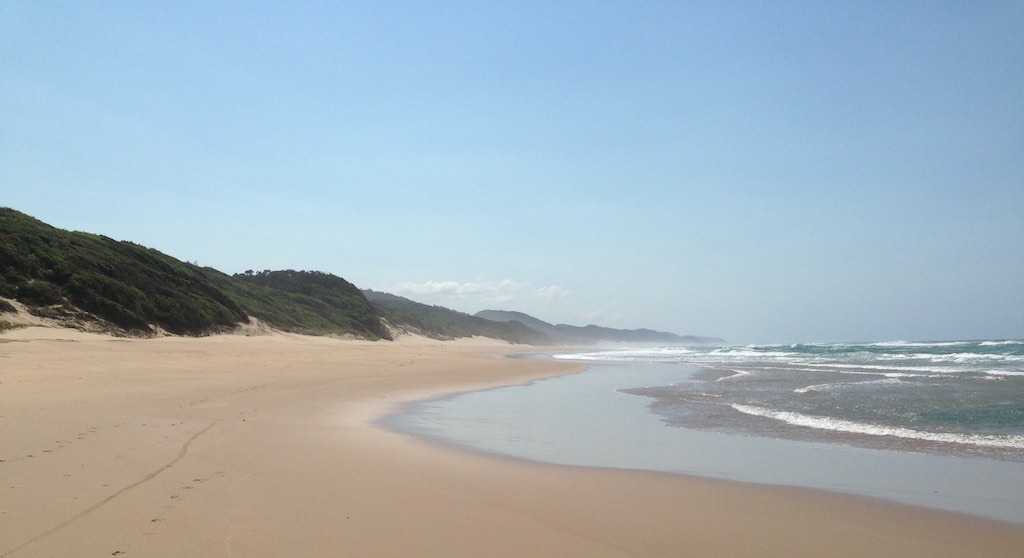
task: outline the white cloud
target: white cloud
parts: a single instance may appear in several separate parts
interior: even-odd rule
[[[429,281],[421,283],[403,282],[390,287],[389,291],[396,295],[423,296],[458,296],[488,294],[512,291],[522,288],[524,284],[508,279],[497,282],[467,282],[445,281]]]
[[[537,288],[535,292],[536,296],[539,298],[547,300],[553,300],[557,298],[561,298],[569,295],[570,291],[556,285]]]

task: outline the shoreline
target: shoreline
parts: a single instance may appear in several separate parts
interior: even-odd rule
[[[75,332],[18,330],[0,335],[0,477],[0,557],[110,555],[140,556],[423,555],[454,556],[668,556],[686,554],[724,556],[1008,556],[1024,550],[1024,526],[798,488],[752,485],[665,473],[547,465],[457,450],[380,428],[373,421],[400,402],[563,375],[579,367],[530,359],[498,358],[517,349],[500,342],[473,340],[449,342],[415,339],[379,343],[284,335],[125,340]]]
[[[510,386],[415,402],[377,422],[394,430],[421,436],[447,447],[542,463],[659,472],[769,486],[798,487],[859,496],[1024,525],[1024,499],[1012,496],[1024,473],[1024,463],[975,457],[880,450],[858,446],[793,439],[734,435],[670,426],[648,407],[649,399],[623,391],[623,386],[672,384],[694,370],[640,364],[607,362],[589,363],[583,373],[546,379],[526,386]]]

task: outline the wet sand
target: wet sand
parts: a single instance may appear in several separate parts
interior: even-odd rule
[[[374,421],[402,402],[449,392],[524,382],[579,369],[574,364],[498,357],[518,348],[487,340],[441,342],[417,338],[377,343],[284,335],[124,340],[66,330],[27,328],[0,334],[0,557],[167,556],[1019,556],[1024,550],[1024,527],[820,491],[734,483],[668,474],[539,464],[445,448],[374,426]]]

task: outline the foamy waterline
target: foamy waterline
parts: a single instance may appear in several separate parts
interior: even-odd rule
[[[806,415],[794,412],[780,411],[748,405],[730,404],[732,408],[745,414],[773,419],[792,425],[832,431],[877,436],[887,436],[936,442],[965,444],[983,447],[1014,449],[1024,449],[1024,436],[1005,436],[953,433],[941,433],[921,431],[899,427],[877,425],[861,423],[835,418]]]

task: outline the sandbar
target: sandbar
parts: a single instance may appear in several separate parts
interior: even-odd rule
[[[222,335],[200,338],[123,339],[68,330],[31,327],[0,334],[0,557],[169,556],[468,556],[786,556],[1019,556],[1024,554],[1024,526],[814,490],[746,484],[670,474],[541,464],[449,448],[381,428],[374,421],[405,402],[460,391],[520,383],[580,370],[572,363],[502,358],[504,354],[534,350],[489,340],[439,341],[410,336],[386,343],[291,335]]]

